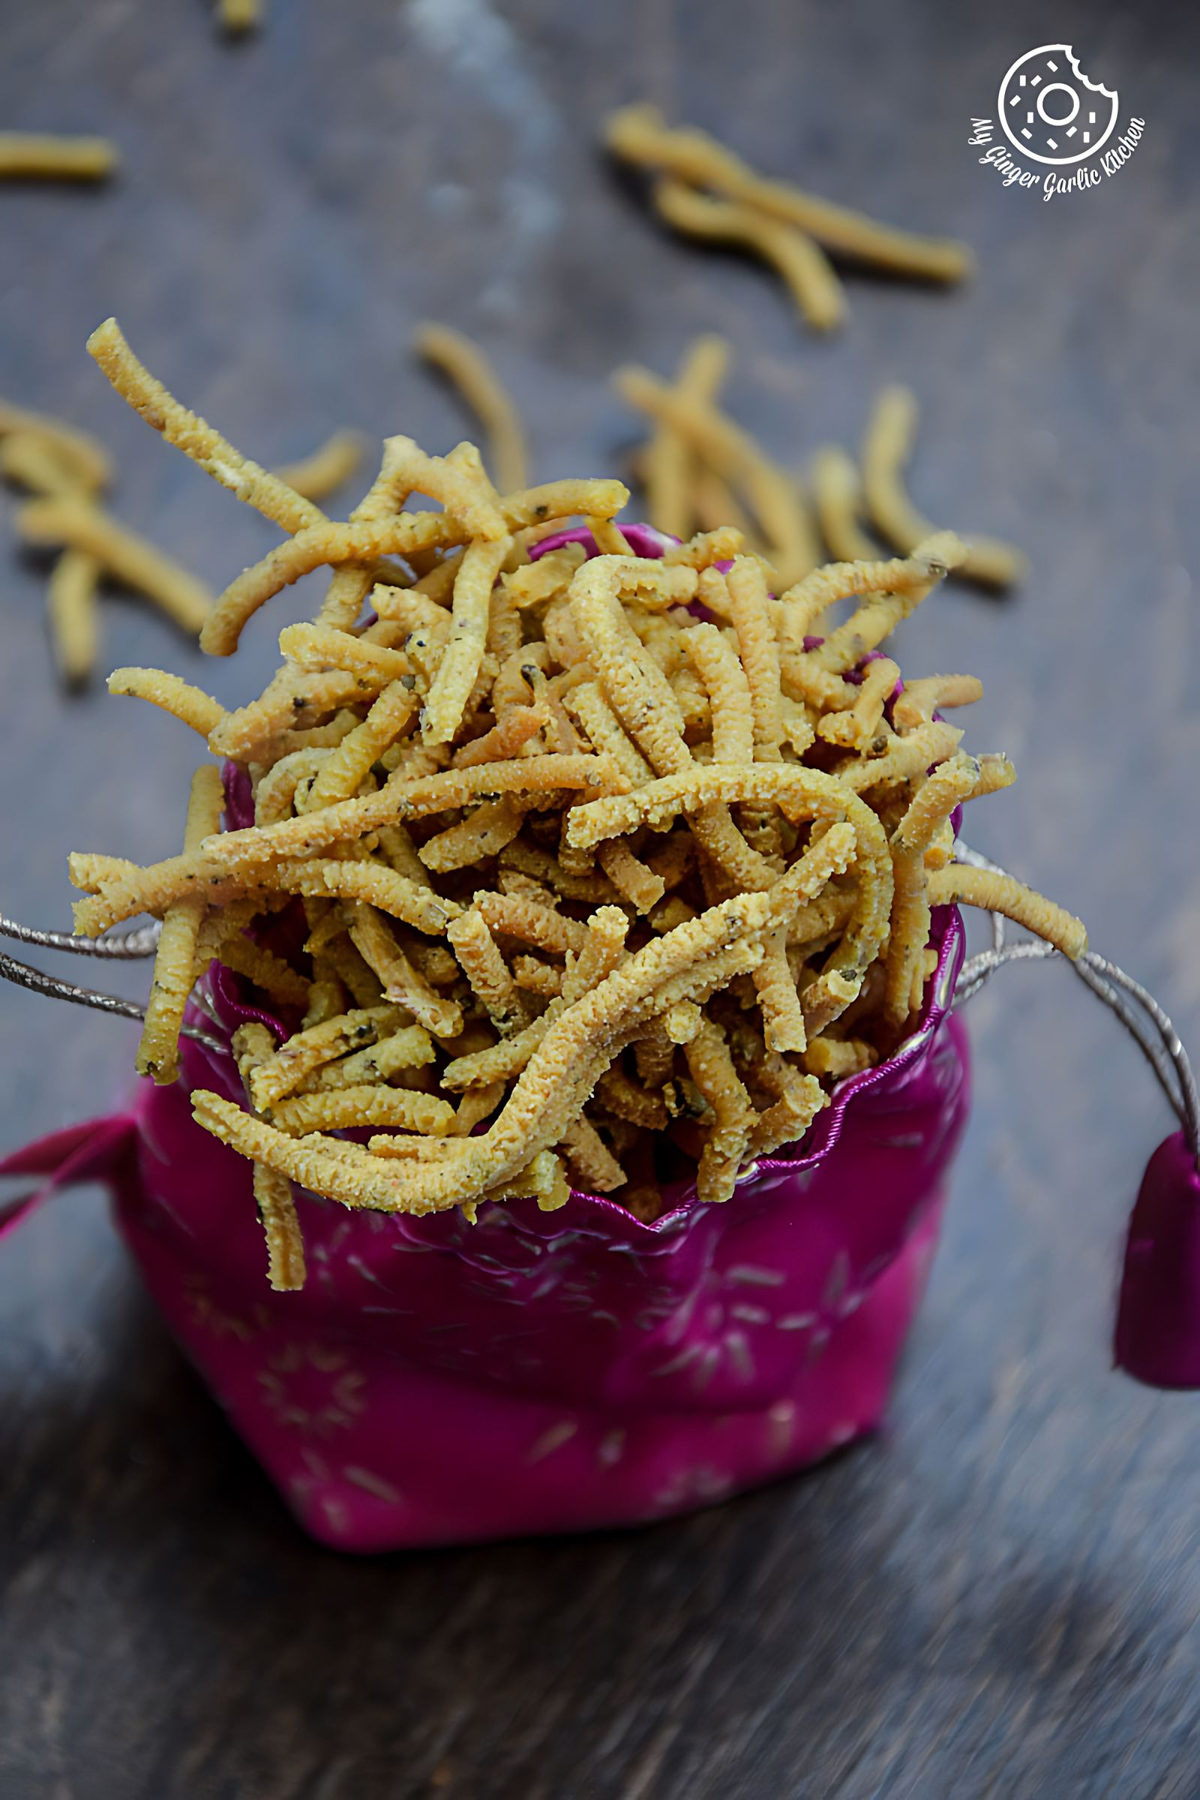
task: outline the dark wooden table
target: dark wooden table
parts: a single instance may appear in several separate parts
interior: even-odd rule
[[[665,371],[698,329],[727,331],[737,350],[730,405],[792,464],[828,438],[854,439],[878,384],[908,379],[926,406],[914,485],[934,515],[1022,540],[1034,574],[1011,600],[947,591],[905,630],[907,667],[979,670],[988,684],[970,742],[1011,752],[1022,777],[975,825],[982,846],[1088,917],[1094,941],[1150,984],[1200,1045],[1196,656],[1196,294],[1200,285],[1195,11],[1063,3],[1052,26],[1147,124],[1135,158],[1092,192],[1051,202],[1003,186],[966,145],[968,115],[992,113],[1002,71],[1050,31],[1039,6],[635,0],[370,0],[353,8],[277,0],[262,38],[234,47],[217,39],[203,0],[4,8],[3,124],[111,131],[126,155],[122,177],[106,191],[0,191],[0,393],[75,419],[112,442],[122,465],[118,511],[218,586],[272,543],[273,532],[159,443],[109,393],[81,348],[89,328],[115,310],[152,368],[262,461],[291,458],[346,422],[444,447],[466,428],[452,400],[408,360],[411,326],[431,314],[478,333],[525,406],[540,475],[616,468],[633,429],[605,379],[629,355]],[[1108,1340],[1119,1234],[1146,1155],[1168,1122],[1135,1053],[1066,972],[1024,969],[1003,976],[973,1010],[978,1095],[943,1244],[886,1432],[816,1472],[681,1522],[628,1534],[351,1561],[305,1542],[164,1334],[91,1192],[54,1204],[0,1251],[0,1717],[0,1791],[7,1800],[609,1796],[1192,1796],[1200,1791],[1200,1399],[1152,1394],[1109,1372]],[[605,109],[637,96],[720,130],[758,161],[892,220],[962,234],[981,251],[980,278],[953,294],[852,277],[849,329],[830,343],[801,332],[774,282],[752,265],[664,239],[595,152]],[[47,924],[66,920],[69,845],[152,857],[174,847],[192,744],[173,722],[96,693],[65,700],[49,675],[40,568],[19,562],[7,529],[2,597],[4,911]],[[8,993],[0,1017],[0,1142],[9,1145],[98,1109],[126,1083],[128,1029]],[[139,603],[114,594],[104,602],[105,663],[167,661],[232,701],[258,684],[288,602],[250,632],[246,664],[211,666]]]

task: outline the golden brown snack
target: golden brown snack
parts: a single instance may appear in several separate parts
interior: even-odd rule
[[[492,489],[473,450],[435,459],[393,437],[371,492],[344,526],[294,516],[301,497],[241,469],[250,498],[292,511],[294,535],[252,579],[260,598],[286,568],[324,557],[349,598],[331,615],[280,633],[285,665],[259,700],[228,714],[200,689],[157,671],[119,670],[112,687],[168,709],[241,765],[257,823],[221,833],[193,812],[182,853],[145,867],[100,854],[72,857],[78,929],[94,933],[144,910],[166,919],[170,994],[153,1009],[154,1065],[165,1071],[191,975],[219,958],[282,1017],[282,1043],[240,1040],[252,1111],[200,1090],[192,1101],[203,1126],[253,1160],[276,1280],[295,1284],[299,1254],[288,1211],[291,1180],[350,1206],[420,1213],[526,1195],[561,1206],[571,1178],[653,1214],[646,1185],[647,1132],[709,1202],[727,1199],[752,1158],[802,1136],[836,1081],[890,1052],[920,1009],[931,964],[930,908],[957,899],[1006,911],[1076,955],[1084,941],[1078,921],[1013,883],[955,864],[951,809],[1012,779],[1004,758],[969,758],[934,709],[976,697],[970,677],[923,677],[898,693],[898,667],[875,648],[933,588],[961,553],[949,533],[922,542],[911,556],[800,570],[787,591],[735,533],[717,529],[659,560],[631,555],[617,526],[620,484],[575,481],[503,496]],[[531,563],[529,529],[574,511],[591,521],[603,554],[556,550]],[[373,558],[402,541],[425,549],[373,592],[362,586]],[[204,461],[214,442],[167,399],[153,402]],[[859,604],[821,643],[808,630],[834,600]],[[334,1135],[351,1126],[385,1130],[366,1146]],[[662,411],[669,432],[693,415],[688,401]],[[399,511],[428,488],[443,511]]]
[[[645,490],[649,521],[660,531],[684,540],[693,530],[696,503],[695,484],[700,473],[687,440],[669,421],[659,421],[642,455],[640,473]],[[677,391],[685,398],[715,405],[728,366],[729,352],[725,338],[708,333],[695,339],[686,353],[676,380]],[[737,523],[730,513],[723,513],[717,523]]]
[[[204,916],[204,900],[196,895],[182,898],[165,909],[143,1029],[135,1060],[138,1072],[161,1084],[174,1082],[178,1074],[178,1044],[185,1008],[196,977],[195,964],[197,941]],[[198,768],[192,782],[184,835],[184,852],[195,850],[205,837],[218,830],[224,797],[219,771],[211,763]]]
[[[219,0],[218,15],[221,26],[228,35],[240,36],[261,26],[263,18],[262,0]]]
[[[865,434],[862,454],[863,486],[868,511],[875,527],[900,550],[909,553],[937,531],[910,499],[903,480],[917,425],[917,402],[910,391],[897,385],[884,389],[878,397]],[[967,542],[967,552],[957,572],[989,587],[1006,588],[1022,580],[1027,568],[1025,556],[1014,547],[992,538],[974,537]]]
[[[746,204],[762,214],[799,228],[830,251],[901,274],[935,281],[956,282],[971,273],[974,258],[968,247],[955,241],[924,237],[875,223],[862,214],[817,198],[787,183],[760,177],[732,152],[701,130],[667,127],[659,112],[651,106],[629,106],[610,115],[606,129],[607,144],[619,157],[655,171],[667,171],[682,180]]]
[[[341,430],[334,433],[308,457],[280,468],[277,472],[279,479],[303,497],[316,501],[323,499],[346,482],[357,469],[363,455],[363,440],[357,432]]]
[[[669,387],[642,368],[630,367],[617,371],[616,386],[629,404],[680,434],[698,454],[745,497],[761,528],[769,561],[786,586],[799,580],[819,562],[814,526],[798,484],[784,473],[738,425],[694,392]]]
[[[824,252],[812,238],[792,226],[759,211],[744,201],[718,199],[674,177],[657,181],[652,192],[656,209],[665,221],[684,234],[743,247],[775,268],[789,289],[802,317],[817,330],[827,331],[841,324],[845,314],[845,298],[839,281]]]
[[[210,593],[198,580],[141,537],[85,498],[68,494],[31,501],[18,512],[17,529],[26,542],[38,545],[68,546],[85,554],[116,579],[150,598],[189,635],[201,634],[214,604]]]
[[[96,615],[96,588],[101,570],[97,559],[84,550],[68,549],[59,556],[51,574],[47,595],[47,608],[59,671],[65,684],[72,689],[86,682],[94,667],[98,650],[98,625]]]
[[[107,138],[18,132],[0,132],[0,179],[36,179],[78,181],[96,181],[106,179],[119,164],[119,153],[115,144]]]
[[[441,324],[428,323],[419,326],[413,342],[418,354],[442,370],[458,388],[483,425],[489,446],[489,457],[498,486],[506,493],[524,487],[527,480],[527,457],[524,432],[516,406],[499,381],[481,349],[463,334]]]

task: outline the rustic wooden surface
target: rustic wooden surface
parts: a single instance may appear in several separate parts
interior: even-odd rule
[[[218,586],[272,543],[273,532],[161,445],[109,393],[81,349],[88,329],[113,310],[153,368],[262,461],[298,456],[336,425],[401,429],[443,448],[465,429],[452,399],[408,360],[415,320],[438,315],[480,334],[526,409],[540,475],[614,468],[632,430],[605,377],[627,355],[666,370],[695,330],[726,330],[738,352],[730,403],[790,463],[857,430],[882,380],[911,380],[926,408],[914,485],[933,514],[1023,541],[1035,573],[1010,601],[950,590],[906,629],[908,667],[977,669],[988,683],[971,742],[1011,752],[1022,778],[974,827],[980,845],[1088,916],[1094,939],[1167,999],[1200,1045],[1194,600],[1198,252],[1195,10],[1062,4],[1053,26],[1148,124],[1134,160],[1094,192],[1053,202],[1006,189],[966,146],[968,114],[992,112],[1000,74],[1050,29],[1034,4],[821,7],[798,0],[494,0],[275,0],[261,39],[221,43],[203,0],[28,7],[4,6],[3,123],[112,132],[126,165],[107,191],[0,191],[0,391],[101,432],[122,461],[117,509]],[[1064,971],[1010,971],[973,1009],[979,1091],[941,1254],[885,1434],[816,1472],[685,1521],[629,1534],[352,1562],[304,1541],[151,1314],[93,1191],[58,1202],[0,1251],[0,1667],[0,1793],[23,1797],[331,1800],[335,1796],[686,1796],[1193,1796],[1200,1786],[1200,1399],[1143,1392],[1107,1368],[1116,1243],[1144,1160],[1168,1119],[1135,1054]],[[762,163],[897,221],[963,234],[981,251],[979,280],[951,295],[852,277],[849,329],[832,343],[800,332],[775,283],[752,265],[667,241],[595,153],[596,123],[611,104],[638,96],[720,130]],[[181,727],[98,693],[64,700],[49,676],[39,569],[3,530],[3,910],[46,924],[66,920],[69,845],[156,856],[174,848],[192,749]],[[6,993],[0,1023],[0,1142],[9,1145],[98,1109],[122,1089],[131,1045],[126,1027]],[[235,699],[266,670],[286,601],[250,632],[248,666],[209,665],[137,602],[115,594],[104,602],[105,663],[163,660]]]

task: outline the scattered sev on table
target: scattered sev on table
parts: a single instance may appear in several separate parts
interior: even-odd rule
[[[0,179],[67,181],[102,181],[113,173],[120,160],[116,144],[103,137],[17,132],[0,132]]]
[[[305,498],[318,501],[331,495],[355,474],[362,460],[364,449],[363,440],[358,433],[343,429],[335,432],[310,455],[295,463],[281,467],[277,472],[281,480]]]
[[[707,333],[692,341],[673,383],[638,368],[621,368],[614,379],[623,399],[653,422],[652,438],[633,458],[650,523],[670,535],[684,537],[722,525],[737,525],[749,548],[767,559],[787,585],[810,571],[821,558],[821,543],[837,562],[874,561],[885,553],[862,524],[867,518],[886,543],[908,555],[937,530],[909,497],[903,477],[916,430],[917,402],[907,389],[889,386],[878,395],[865,435],[860,467],[845,451],[831,445],[816,453],[810,489],[775,460],[718,404],[729,357],[726,340]],[[949,573],[998,590],[1016,584],[1026,571],[1022,552],[996,539],[971,536],[961,562]]]
[[[99,645],[96,593],[104,576],[144,594],[190,635],[199,635],[213,598],[203,584],[104,508],[100,499],[113,474],[109,457],[94,439],[66,423],[0,401],[0,474],[34,495],[16,514],[17,533],[28,546],[53,548],[57,553],[47,588],[47,612],[56,663],[66,687],[82,686],[93,673]]]
[[[883,389],[875,403],[862,449],[862,485],[867,512],[876,528],[896,548],[907,551],[928,535],[931,526],[909,497],[903,478],[917,424],[917,402],[910,391],[898,385]],[[959,573],[987,587],[1005,588],[1015,584],[1025,573],[1025,560],[1020,551],[996,539],[973,537]]]
[[[221,27],[228,35],[239,36],[261,27],[263,20],[262,0],[218,0],[218,16]]]
[[[527,455],[524,429],[518,409],[496,376],[482,349],[462,333],[439,323],[425,323],[417,328],[413,344],[419,355],[443,372],[462,394],[484,428],[487,450],[486,461],[497,484],[504,490],[515,490],[527,484]]]
[[[232,711],[167,672],[123,670],[114,686],[168,710],[245,773],[256,823],[214,831],[215,762],[201,762],[181,850],[148,867],[94,852],[71,857],[77,930],[94,935],[145,911],[165,921],[138,1065],[160,1081],[173,1077],[187,993],[213,961],[224,962],[280,1018],[282,1035],[238,1033],[243,1103],[202,1088],[190,1096],[198,1122],[253,1163],[275,1286],[300,1286],[305,1269],[291,1182],[350,1207],[419,1214],[527,1195],[554,1209],[574,1186],[615,1196],[643,1219],[657,1216],[663,1179],[693,1171],[702,1202],[725,1202],[753,1159],[801,1139],[837,1081],[891,1053],[914,1023],[932,969],[931,908],[959,901],[1005,912],[1076,958],[1087,944],[1080,921],[1016,882],[955,863],[954,809],[1013,781],[1006,757],[969,755],[943,712],[981,692],[965,675],[903,682],[878,647],[967,553],[953,533],[934,533],[903,557],[820,565],[791,582],[729,527],[696,535],[656,560],[631,554],[615,520],[629,496],[620,482],[589,478],[501,492],[469,443],[437,458],[405,438],[387,439],[380,474],[349,520],[336,523],[240,453],[154,382],[110,321],[91,346],[118,388],[169,439],[280,527],[284,541],[219,598],[203,637],[218,655],[234,652],[244,623],[304,570],[330,567],[330,590],[314,624],[281,631],[282,665],[261,694]],[[605,552],[587,561],[579,543],[538,546],[572,518],[586,519]],[[848,599],[850,616],[831,629],[823,615]],[[422,495],[442,510],[405,510]]]
[[[59,420],[0,400],[0,475],[35,496],[17,513],[16,528],[26,545],[57,549],[47,588],[47,614],[56,665],[66,688],[82,687],[93,675],[99,651],[98,586],[103,577],[124,584],[152,601],[188,635],[200,636],[214,599],[202,582],[104,509],[100,498],[113,479],[112,460],[93,437]],[[312,455],[280,471],[279,479],[294,496],[322,499],[348,481],[362,459],[364,444],[357,432],[336,431]]]
[[[651,199],[661,219],[683,235],[731,244],[761,258],[783,278],[802,318],[819,331],[835,328],[845,317],[845,295],[830,258],[862,263],[895,275],[941,283],[957,282],[971,273],[974,258],[968,247],[958,241],[923,236],[880,224],[855,211],[818,198],[788,183],[760,176],[735,153],[706,133],[692,128],[670,128],[654,106],[631,105],[611,113],[605,128],[606,145],[616,157],[648,172],[652,176]]]

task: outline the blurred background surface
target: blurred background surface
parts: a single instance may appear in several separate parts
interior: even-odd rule
[[[1194,8],[959,4],[817,6],[794,0],[364,0],[352,8],[274,0],[258,37],[223,41],[202,0],[27,8],[6,0],[0,112],[4,127],[109,133],[125,158],[119,178],[98,191],[10,184],[0,190],[0,394],[93,430],[119,459],[118,512],[218,589],[277,536],[144,427],[112,393],[82,349],[89,330],[114,311],[154,373],[264,464],[295,459],[343,424],[447,449],[472,423],[408,350],[414,324],[437,317],[479,338],[525,412],[537,478],[618,471],[640,428],[607,383],[629,357],[667,374],[697,331],[727,333],[736,356],[725,403],[790,467],[828,440],[856,443],[876,388],[905,380],[924,407],[912,488],[934,517],[1022,543],[1033,573],[1008,599],[944,589],[897,638],[908,671],[977,671],[988,691],[969,719],[970,746],[1010,752],[1019,785],[979,809],[977,846],[1087,918],[1094,944],[1148,984],[1200,1048],[1195,569],[1200,204]],[[543,1796],[1193,1795],[1200,1705],[1200,1401],[1142,1391],[1108,1369],[1119,1232],[1167,1111],[1135,1051],[1063,969],[1006,971],[971,1009],[978,1093],[933,1281],[885,1434],[812,1474],[680,1523],[622,1536],[350,1562],[306,1543],[164,1336],[113,1236],[98,1191],[60,1200],[0,1249],[1,1790],[5,1796]],[[63,697],[52,673],[43,614],[44,566],[18,555],[10,496],[0,502],[3,911],[34,923],[67,923],[69,847],[151,858],[174,850],[195,744],[170,718],[103,693]],[[893,223],[968,239],[981,257],[976,280],[946,293],[850,273],[848,326],[828,342],[802,329],[775,279],[753,263],[667,236],[596,148],[602,116],[633,98],[715,131],[760,166]],[[965,141],[1012,59],[1053,34],[1147,123],[1131,162],[1092,191],[1055,200],[1005,187]],[[0,1020],[0,1141],[5,1147],[105,1108],[124,1090],[134,1029],[6,990]],[[267,678],[278,628],[314,603],[302,586],[258,616],[235,663],[211,663],[140,600],[105,597],[103,662],[170,666],[235,704]]]

